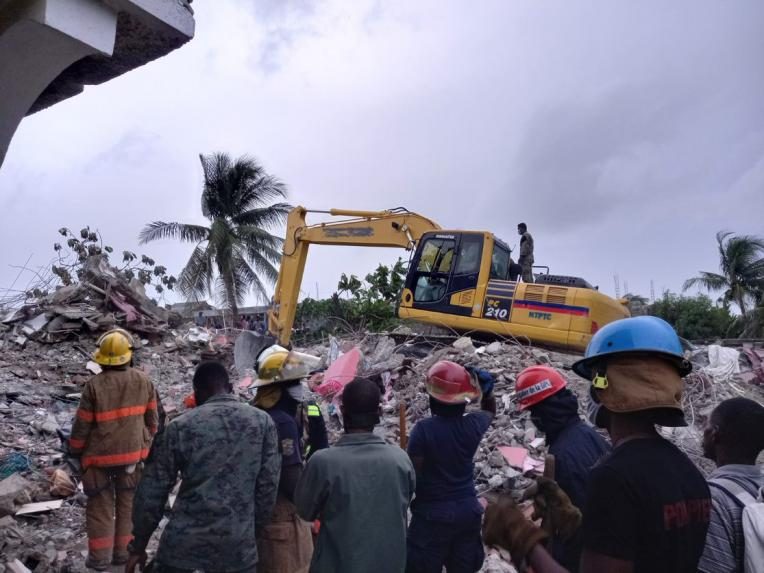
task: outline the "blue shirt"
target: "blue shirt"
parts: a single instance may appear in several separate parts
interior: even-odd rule
[[[266,411],[275,423],[278,436],[279,444],[279,451],[282,456],[282,467],[297,465],[302,463],[302,455],[300,447],[300,431],[295,417],[284,411],[278,408],[273,408]]]
[[[416,497],[412,505],[412,509],[435,503],[459,500],[476,497],[476,493],[473,475],[474,471],[473,459],[482,438],[491,423],[492,417],[489,413],[481,411],[457,417],[434,416],[419,421],[414,427],[409,440],[408,452],[411,457],[418,457],[424,460],[423,472],[417,478]]]

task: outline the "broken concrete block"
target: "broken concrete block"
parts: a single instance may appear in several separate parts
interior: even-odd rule
[[[90,372],[95,375],[99,374],[103,371],[100,365],[94,361],[88,361],[86,365],[86,369]]]
[[[495,355],[500,353],[503,349],[501,341],[494,341],[485,347],[487,353],[491,355]]]
[[[6,563],[6,568],[8,572],[15,573],[31,573],[31,570],[26,567],[22,562],[17,559],[13,559],[15,560]]]
[[[29,493],[32,489],[32,484],[18,473],[16,473],[0,481],[0,515],[3,516],[15,513],[15,503],[22,503],[30,501]]]
[[[451,344],[456,349],[465,353],[474,353],[476,349],[471,338],[469,337],[461,337]]]
[[[26,337],[22,335],[18,335],[14,340],[14,342],[18,345],[22,347],[24,347],[27,341]]]
[[[491,489],[495,489],[501,487],[504,482],[504,478],[501,474],[497,474],[488,479],[488,484]]]

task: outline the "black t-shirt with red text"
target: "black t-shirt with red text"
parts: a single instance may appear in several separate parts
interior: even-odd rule
[[[686,455],[668,441],[661,438],[640,438],[630,440],[620,445],[592,469],[588,482],[587,503],[583,516],[584,546],[586,550],[614,558],[634,562],[634,573],[695,573],[705,542],[711,505],[709,488],[703,476]]]

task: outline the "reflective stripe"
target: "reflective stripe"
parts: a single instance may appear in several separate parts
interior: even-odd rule
[[[94,416],[97,422],[113,421],[121,418],[140,415],[144,415],[147,409],[147,405],[141,405],[139,406],[132,406],[115,409],[102,412],[96,412]]]
[[[124,407],[100,412],[94,412],[80,408],[77,412],[77,417],[86,422],[90,422],[94,421],[103,422],[116,420],[125,417],[143,415],[150,410],[156,410],[157,404],[155,400],[144,405]]]
[[[92,422],[94,419],[94,415],[92,411],[86,410],[79,408],[77,411],[77,417],[83,421],[88,422]]]
[[[320,416],[321,414],[319,407],[314,405],[308,405],[308,416]]]
[[[114,539],[114,543],[117,548],[126,548],[128,544],[132,541],[133,537],[132,535],[128,535],[124,536],[116,536]]]
[[[148,448],[144,448],[138,451],[121,454],[86,456],[82,457],[82,464],[84,468],[94,465],[97,466],[106,466],[127,465],[138,462],[146,458],[149,452]]]
[[[84,448],[85,444],[85,440],[75,439],[76,438],[71,438],[70,437],[69,442],[70,447],[77,449],[81,449]]]
[[[114,543],[114,539],[111,537],[103,537],[99,538],[88,538],[88,547],[91,551],[95,550],[111,548]]]

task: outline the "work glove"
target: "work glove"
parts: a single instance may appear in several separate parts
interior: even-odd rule
[[[493,391],[496,381],[494,376],[486,370],[470,366],[467,366],[466,369],[469,373],[477,378],[482,394],[487,395]]]
[[[510,496],[505,494],[500,496],[497,502],[487,505],[482,531],[484,543],[490,546],[499,546],[509,551],[514,562],[519,565],[536,545],[547,539],[548,533],[535,525],[530,521],[526,519],[522,512]]]
[[[539,489],[534,497],[534,512],[531,519],[542,519],[542,527],[549,535],[565,541],[572,537],[580,527],[582,516],[581,511],[573,505],[569,497],[559,486],[555,481],[541,476],[537,481]]]

